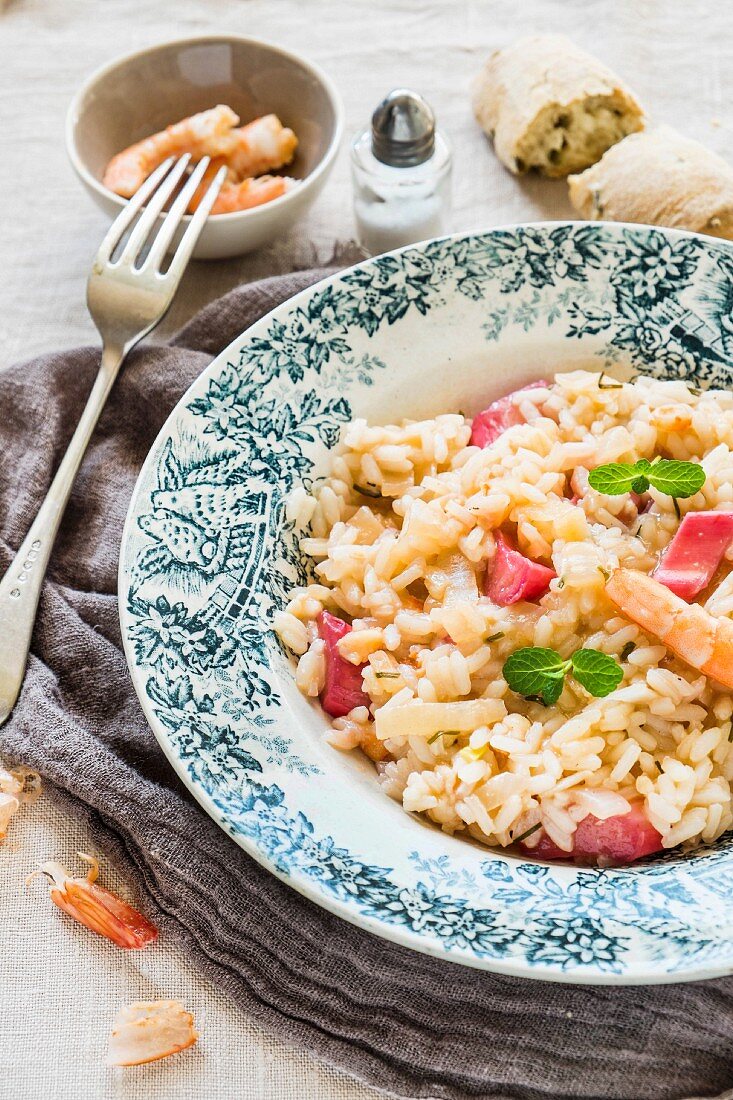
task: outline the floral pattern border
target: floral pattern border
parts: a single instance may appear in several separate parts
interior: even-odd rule
[[[316,823],[288,803],[288,776],[316,777],[320,770],[284,730],[278,674],[284,659],[267,624],[293,584],[305,580],[295,523],[287,516],[287,494],[297,485],[311,486],[315,460],[336,443],[341,426],[351,418],[351,394],[374,385],[387,366],[379,356],[362,349],[376,334],[461,301],[481,306],[481,330],[488,345],[545,324],[569,342],[589,341],[606,364],[623,358],[637,368],[706,385],[730,385],[733,344],[733,251],[720,243],[656,230],[562,223],[445,239],[368,262],[292,300],[242,338],[238,353],[218,359],[195,387],[147,462],[132,506],[125,554],[123,627],[136,683],[159,734],[165,737],[189,782],[210,797],[222,826],[283,874],[310,881],[313,893],[388,928],[408,930],[415,945],[535,973],[593,976],[683,972],[733,962],[733,930],[719,915],[733,885],[733,857],[724,846],[682,861],[667,858],[630,871],[557,871],[542,865],[489,855],[466,868],[465,861],[407,853],[406,868],[374,865],[320,833]]]

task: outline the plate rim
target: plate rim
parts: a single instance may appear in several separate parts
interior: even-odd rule
[[[134,533],[137,505],[153,454],[159,450],[159,441],[171,438],[171,429],[189,400],[192,389],[224,365],[233,352],[240,350],[245,336],[266,325],[282,311],[341,280],[345,274],[370,266],[377,260],[424,248],[427,244],[464,240],[503,231],[508,232],[527,229],[549,230],[564,227],[595,227],[621,233],[624,229],[676,239],[696,239],[707,245],[727,246],[733,253],[733,243],[690,231],[622,222],[545,219],[507,223],[428,238],[347,266],[297,291],[235,336],[196,376],[165,418],[139,470],[124,520],[118,566],[118,609],[124,655],[138,700],[151,730],[174,771],[214,823],[263,868],[304,897],[351,924],[403,948],[480,971],[534,981],[547,981],[573,985],[633,986],[680,983],[721,977],[733,974],[733,943],[729,965],[702,965],[691,960],[679,970],[663,970],[646,960],[640,963],[627,962],[621,972],[593,969],[564,970],[558,963],[534,963],[530,967],[524,956],[487,957],[478,955],[460,946],[435,945],[408,927],[391,924],[364,913],[318,887],[320,883],[296,867],[284,872],[262,851],[253,838],[228,828],[222,812],[198,780],[189,773],[153,709],[146,691],[142,672],[138,667],[128,630],[129,616],[122,595],[130,589],[125,565],[126,549]],[[627,868],[625,873],[634,874],[634,868]]]

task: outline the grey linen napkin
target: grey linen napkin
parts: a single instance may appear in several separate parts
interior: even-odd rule
[[[213,981],[264,1027],[382,1090],[410,1097],[666,1100],[713,1095],[733,1085],[733,979],[664,987],[594,988],[535,983],[494,976],[407,951],[337,919],[270,876],[213,824],[178,782],[144,720],[121,653],[116,574],[122,524],[139,467],[169,410],[214,354],[269,309],[326,273],[313,271],[267,280],[236,290],[200,313],[169,345],[136,350],[119,379],[78,478],[45,585],[26,682],[11,720],[0,731],[0,755],[38,769],[58,796],[89,821],[99,846],[140,886],[141,905]],[[99,360],[95,348],[49,355],[0,374],[0,568],[4,568],[22,539],[80,412]]]

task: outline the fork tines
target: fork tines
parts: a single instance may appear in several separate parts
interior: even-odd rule
[[[170,157],[156,169],[128,202],[114,222],[104,239],[97,254],[97,264],[117,268],[132,267],[137,271],[154,272],[161,278],[179,279],[190,257],[198,237],[214,204],[226,175],[226,167],[221,167],[207,187],[176,249],[168,270],[163,274],[160,269],[168,248],[204,178],[211,160],[206,156],[198,162],[182,187],[176,192],[190,164],[190,153],[177,158]],[[175,196],[170,208],[145,254],[145,248],[166,205]],[[137,219],[118,257],[112,258],[127,231]]]

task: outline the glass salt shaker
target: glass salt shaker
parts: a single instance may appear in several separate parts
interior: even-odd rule
[[[451,150],[441,132],[436,129],[434,113],[426,101],[419,95],[407,89],[394,89],[377,107],[372,117],[371,126],[356,136],[351,149],[354,206],[359,242],[366,251],[373,255],[449,232],[450,200]]]

